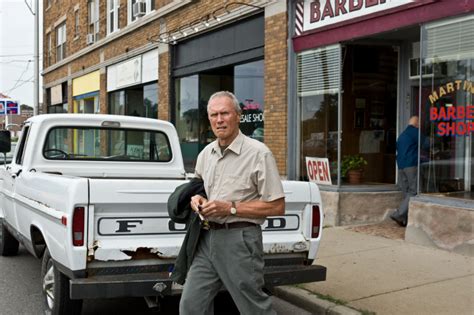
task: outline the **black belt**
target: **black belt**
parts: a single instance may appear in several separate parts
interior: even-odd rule
[[[247,222],[243,221],[239,222],[226,223],[220,224],[215,222],[209,221],[204,225],[203,224],[203,229],[219,230],[220,229],[232,229],[249,227],[253,226],[257,226],[257,224],[255,223]]]

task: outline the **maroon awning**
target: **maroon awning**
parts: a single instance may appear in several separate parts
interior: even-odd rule
[[[307,32],[300,36],[292,38],[295,52],[328,45],[349,40],[394,30],[405,27],[444,18],[468,13],[474,11],[474,0],[439,0],[435,1],[431,0],[427,1],[418,1],[405,7],[389,11],[377,13],[365,18],[359,18],[341,23],[333,26],[317,30]],[[467,33],[473,30],[466,30]]]

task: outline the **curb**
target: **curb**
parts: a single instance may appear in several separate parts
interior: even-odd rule
[[[309,291],[295,287],[289,286],[283,286],[279,287],[274,287],[272,291],[274,295],[289,302],[306,310],[314,314],[341,315],[361,315],[362,313],[356,310],[343,305],[337,304],[320,298],[314,294]]]

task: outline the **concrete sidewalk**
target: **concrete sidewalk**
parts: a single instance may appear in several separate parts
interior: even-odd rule
[[[274,294],[294,301],[318,314],[356,314],[349,308],[381,314],[474,314],[474,258],[413,244],[400,240],[396,240],[350,231],[342,227],[324,228],[316,263],[327,267],[327,281],[310,283],[296,287],[281,287]],[[344,308],[317,297],[313,292],[345,302]]]

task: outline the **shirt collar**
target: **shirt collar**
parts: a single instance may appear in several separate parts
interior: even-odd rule
[[[239,133],[237,136],[233,141],[226,149],[226,150],[230,150],[238,155],[240,155],[240,154],[244,140],[245,137],[241,131],[239,129]],[[215,153],[220,153],[221,151],[219,145],[218,140],[215,140],[213,145],[212,152]]]

